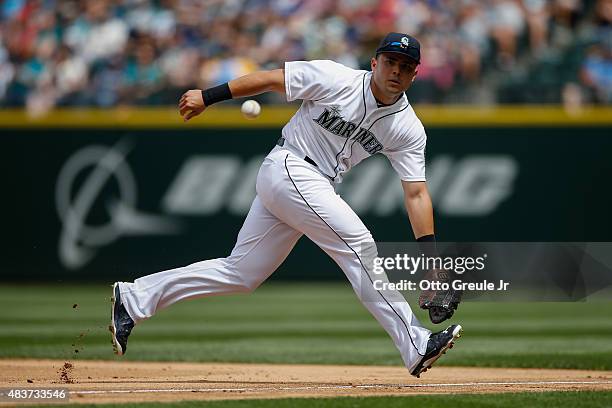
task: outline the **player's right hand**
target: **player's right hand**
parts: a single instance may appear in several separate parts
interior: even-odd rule
[[[202,91],[198,89],[194,89],[186,92],[182,95],[179,101],[179,112],[185,122],[196,116],[200,114],[204,111],[206,107],[203,100],[202,95]]]

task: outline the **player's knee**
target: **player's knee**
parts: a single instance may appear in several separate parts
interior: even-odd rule
[[[356,253],[360,258],[371,259],[377,256],[377,248],[376,243],[372,240],[371,236],[365,236],[357,238],[352,242],[350,244],[351,247]]]
[[[260,286],[261,282],[242,278],[241,281],[240,288],[240,292],[246,293],[250,293],[252,292]]]
[[[237,291],[243,293],[249,293],[255,290],[259,286],[261,282],[257,281],[252,277],[257,274],[253,271],[249,271],[243,264],[242,268],[237,261],[236,263],[236,258],[230,257],[226,258],[226,267],[229,272],[233,275],[232,280],[233,281]]]
[[[348,243],[349,243],[353,246],[362,246],[374,244],[373,238],[369,230],[364,228],[359,228],[355,229],[352,229],[341,233],[342,238]]]

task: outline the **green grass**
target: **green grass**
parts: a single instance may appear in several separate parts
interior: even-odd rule
[[[412,407],[435,408],[462,407],[467,406],[475,408],[482,407],[504,408],[527,407],[564,407],[579,408],[608,407],[612,406],[612,392],[585,392],[506,393],[502,394],[464,394],[398,397],[353,397],[308,399],[304,398],[264,400],[233,400],[204,402],[200,401],[189,401],[170,403],[145,403],[90,405],[79,405],[79,407],[131,407],[138,408],[148,406],[153,406],[161,408],[191,408],[203,406],[213,408],[241,408],[245,407],[262,408],[307,408],[329,407],[342,408],[346,407],[357,408],[365,407],[398,408]],[[53,404],[54,407],[71,407],[74,405],[59,405]]]
[[[130,340],[127,360],[153,360],[242,362],[401,365],[400,357],[386,334],[358,301],[350,288],[343,284],[307,284],[297,283],[265,285],[252,295],[207,298],[177,304],[136,327]],[[612,302],[554,303],[501,303],[465,302],[460,307],[452,321],[463,324],[465,334],[452,351],[439,361],[439,365],[612,369]],[[75,359],[113,359],[108,330],[110,286],[49,286],[1,285],[0,290],[0,357],[25,357]],[[417,310],[422,322],[429,321],[424,313]]]

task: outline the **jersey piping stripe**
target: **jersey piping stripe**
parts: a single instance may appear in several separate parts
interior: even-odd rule
[[[320,216],[314,208],[309,204],[300,191],[297,186],[290,174],[287,163],[287,159],[289,155],[287,154],[285,158],[285,166],[287,174],[289,178],[295,189],[300,196],[304,202],[323,223],[353,252],[359,261],[361,266],[365,272],[372,285],[374,286],[374,283],[357,252],[326,222],[324,218]],[[403,324],[410,339],[410,341],[419,356],[425,356],[419,352],[418,348],[415,344],[407,324],[405,321],[381,292],[375,289],[385,302],[397,316]]]
[[[365,78],[368,73],[364,73],[362,80],[362,93],[364,108],[364,112],[363,116],[361,120],[353,132],[354,133],[358,131],[365,118],[367,111],[367,107],[365,93]],[[349,140],[352,135],[345,140],[345,141],[341,150],[337,153],[336,158],[337,165],[334,167],[334,171],[333,180],[338,175],[337,171],[339,164],[339,156],[344,150]]]
[[[377,107],[378,109],[391,107],[392,106],[396,104],[401,100],[403,100],[403,98],[406,94],[405,95],[406,90],[402,95],[402,96],[397,99],[396,101],[391,104],[383,105],[385,104],[381,105],[378,104],[378,99],[377,101],[375,97],[374,99],[375,99],[377,103]]]
[[[390,116],[398,113],[404,110],[409,106],[411,105],[407,104],[405,107],[397,111],[384,115],[377,119],[369,126],[367,130],[369,131],[373,127],[376,122],[388,116]],[[348,156],[349,160],[352,156],[352,153],[353,147],[355,143],[357,140],[357,138],[355,138],[352,143],[350,147],[350,155]]]

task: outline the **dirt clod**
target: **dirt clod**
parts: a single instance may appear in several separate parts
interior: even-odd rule
[[[74,366],[73,364],[69,362],[65,362],[58,372],[60,376],[60,382],[68,384],[72,384],[76,381],[71,377]]]

